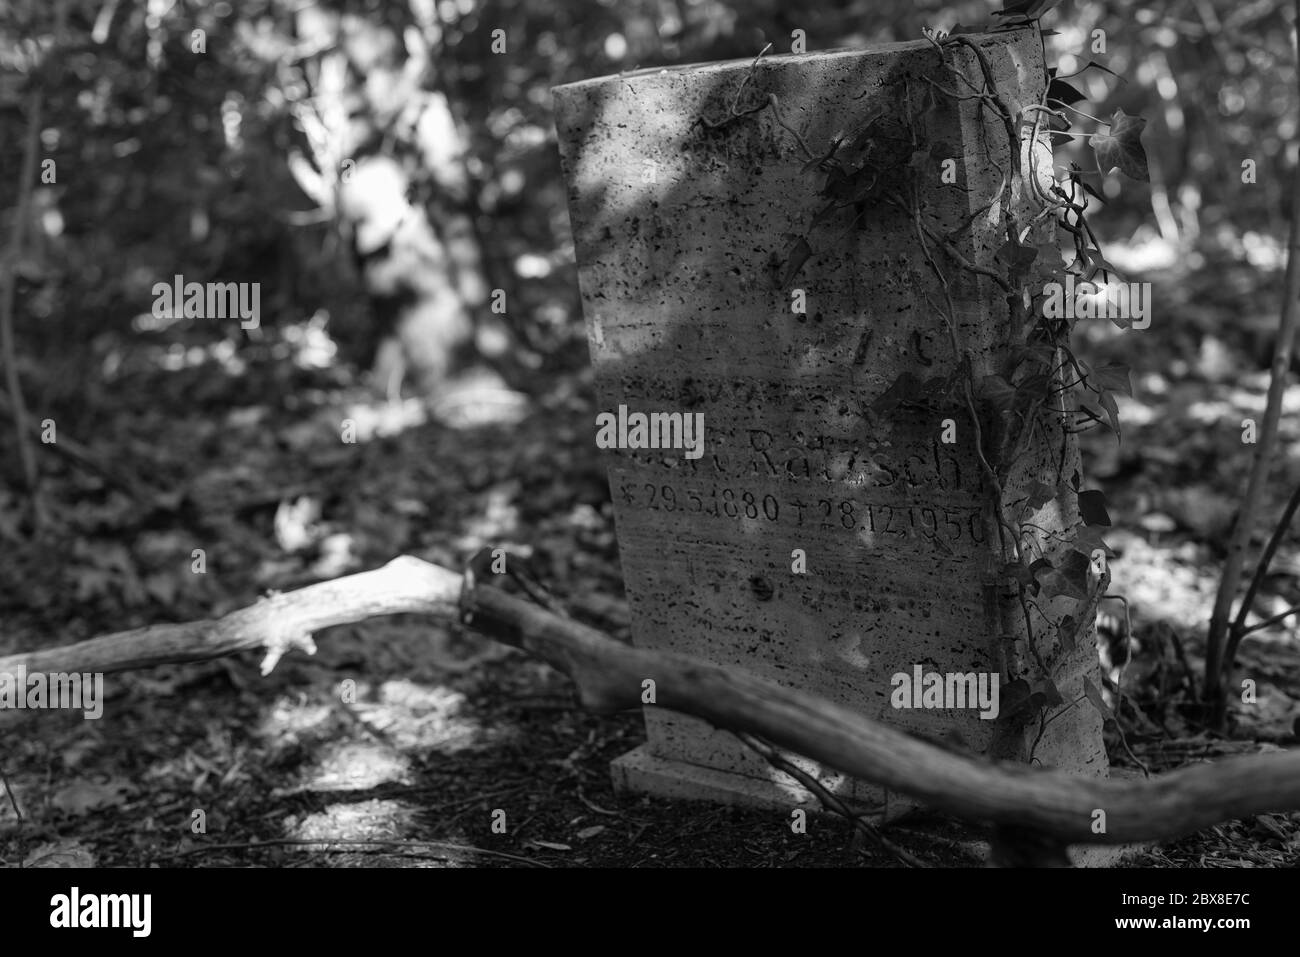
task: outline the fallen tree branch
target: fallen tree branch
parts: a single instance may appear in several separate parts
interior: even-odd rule
[[[457,614],[481,633],[541,658],[574,679],[583,705],[599,713],[640,708],[644,681],[653,680],[657,706],[701,718],[721,728],[749,733],[858,778],[905,793],[930,806],[968,820],[990,822],[1024,835],[1043,835],[1060,844],[1081,842],[1117,844],[1177,837],[1225,820],[1300,807],[1300,752],[1245,757],[1189,767],[1143,781],[1121,781],[1084,778],[1057,771],[986,761],[952,752],[876,722],[846,708],[738,670],[719,667],[687,656],[637,649],[490,586],[475,587],[461,604],[462,575],[405,555],[379,569],[271,597],[215,620],[144,628],[63,647],[0,658],[0,671],[119,671],[166,663],[202,660],[262,646],[268,647],[266,672],[289,646],[309,647],[313,630],[384,614],[421,613],[447,618]]]
[[[0,657],[0,672],[119,672],[167,664],[208,660],[246,650],[266,648],[268,653],[262,671],[268,674],[285,650],[295,645],[311,652],[310,635],[320,629],[390,614],[411,613],[452,616],[460,591],[461,575],[405,555],[377,569],[270,596],[222,617],[177,624],[163,624],[111,634],[65,646]]]

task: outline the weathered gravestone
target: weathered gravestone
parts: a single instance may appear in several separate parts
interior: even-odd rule
[[[1042,51],[1036,29],[972,36],[1010,114],[1010,125],[974,93],[986,87],[980,57],[967,45],[938,46],[923,40],[868,49],[643,71],[557,87],[557,124],[600,410],[618,416],[623,447],[606,452],[622,561],[638,646],[689,653],[803,689],[909,731],[955,740],[978,753],[1101,775],[1107,772],[1099,711],[1084,702],[1084,677],[1099,685],[1092,622],[1072,630],[1064,616],[1090,613],[1076,597],[1039,597],[1026,608],[1008,575],[990,481],[976,449],[990,452],[997,425],[985,412],[980,446],[962,386],[1004,369],[1015,337],[1007,293],[986,273],[1007,274],[995,253],[1007,242],[1001,188],[1025,225],[1036,209],[1014,168],[1010,135],[1018,135],[1021,166],[1031,159],[1019,114],[1042,95]],[[646,705],[648,744],[614,762],[617,784],[660,794],[789,807],[809,796],[723,731]],[[1068,531],[1077,525],[1078,458],[1073,440],[1055,419],[1034,430],[1001,482],[1002,504],[1030,560],[1046,553],[1061,565]],[[702,447],[647,447],[633,414],[703,415]],[[878,789],[801,760],[834,793],[887,816],[908,806]],[[1045,668],[1066,704],[1040,709],[1051,690],[1025,707],[1023,690],[1042,688]],[[977,695],[990,676],[1002,694],[999,709]]]

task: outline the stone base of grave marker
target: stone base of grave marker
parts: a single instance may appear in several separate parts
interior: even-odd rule
[[[707,801],[714,803],[774,808],[783,811],[798,808],[821,810],[818,798],[787,774],[768,769],[763,778],[657,756],[654,744],[647,743],[615,759],[610,765],[616,790],[643,793],[665,798]],[[855,795],[855,785],[861,785],[841,774],[798,756],[785,755],[804,770],[816,776],[822,786],[861,813],[878,815],[881,819],[916,805],[895,793],[887,815],[885,803],[876,804],[878,789],[872,788],[863,796]],[[709,726],[701,724],[700,733],[709,733]]]
[[[970,84],[942,66],[935,45],[922,41],[866,49],[636,72],[556,88],[557,125],[600,411],[703,415],[703,448],[644,447],[607,451],[615,520],[637,646],[691,654],[808,691],[895,726],[1002,759],[1026,761],[1039,726],[982,718],[978,708],[895,708],[895,677],[921,671],[1033,679],[1036,659],[1045,660],[1065,701],[1083,700],[1083,678],[1100,683],[1092,624],[1062,647],[1056,625],[1079,604],[1068,597],[1041,601],[1033,655],[1016,593],[1005,576],[996,520],[967,410],[918,403],[918,388],[969,366],[973,383],[999,368],[1012,347],[1006,293],[978,270],[1005,272],[993,255],[1006,239],[999,196],[1014,164],[1005,124],[976,98],[945,95],[984,86],[981,60],[966,46],[946,46],[943,56]],[[808,803],[808,794],[724,732],[647,704],[648,745],[614,762],[616,783],[657,794],[782,807]],[[1056,554],[1058,533],[1077,526],[1078,455],[1072,438],[1049,427],[1035,433],[1003,487],[1003,502],[1032,528],[1023,546]],[[973,36],[1013,117],[1042,94],[1043,63],[1036,29]],[[1053,718],[1033,751],[1036,762],[1094,776],[1108,772],[1098,712],[1084,704]],[[801,759],[829,791],[885,818],[912,805],[897,796]],[[824,156],[852,171],[877,164],[886,180],[866,198],[832,182]],[[1029,511],[1027,489],[1041,482],[1059,491],[1054,500]],[[1018,181],[1010,183],[1015,209],[1032,211]],[[843,208],[823,213],[828,193],[845,200]]]

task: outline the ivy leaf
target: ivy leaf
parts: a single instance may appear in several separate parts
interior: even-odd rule
[[[1111,526],[1111,521],[1107,511],[1104,493],[1098,490],[1087,490],[1078,492],[1078,502],[1080,514],[1085,524],[1089,526]]]
[[[1079,526],[1075,531],[1075,537],[1070,547],[1082,554],[1090,556],[1094,551],[1101,549],[1109,556],[1115,556],[1113,552],[1101,537],[1100,526]]]
[[[1057,489],[1040,481],[1035,481],[1029,491],[1028,505],[1031,509],[1038,510],[1057,496]]]
[[[1064,260],[1061,252],[1058,246],[1053,242],[1039,244],[1039,262],[1054,269],[1058,268],[1063,264]]]
[[[1058,637],[1064,650],[1068,653],[1074,651],[1077,643],[1076,636],[1077,625],[1072,615],[1066,615],[1061,620],[1058,626]]]
[[[1099,250],[1090,250],[1096,254],[1089,257],[1089,267],[1085,275],[1085,281],[1092,281],[1099,272],[1123,281],[1123,275],[1116,267],[1101,255]]]
[[[898,376],[883,393],[870,404],[870,408],[877,413],[885,413],[891,411],[904,402],[915,401],[921,392],[922,385],[915,375],[905,371]]]
[[[1112,393],[1108,390],[1103,390],[1099,395],[1099,401],[1106,414],[1109,426],[1115,434],[1117,439],[1121,438],[1121,434],[1119,420],[1117,403]]]
[[[1130,396],[1132,395],[1131,378],[1131,369],[1127,364],[1119,362],[1107,362],[1093,367],[1090,377],[1099,387]]]
[[[1004,564],[1003,575],[1015,578],[1019,584],[1028,589],[1037,590],[1037,585],[1032,570],[1021,562]]]
[[[1058,566],[1045,559],[1041,559],[1034,564],[1045,563],[1047,567],[1046,573],[1037,576],[1041,588],[1040,595],[1044,600],[1061,595],[1078,599],[1086,599],[1088,595],[1088,574],[1090,563],[1088,557],[1072,550],[1066,554]]]
[[[1014,0],[1014,2],[1008,3],[1003,10],[993,12],[994,16],[1011,16],[1027,19],[1037,19],[1057,5],[1060,0]]]
[[[1124,77],[1095,60],[1091,60],[1086,64],[1068,76],[1074,76],[1079,75],[1089,69],[1097,69],[1114,77],[1122,83],[1127,82]]]
[[[814,229],[833,218],[836,213],[843,207],[833,202],[829,202],[814,215],[809,227]]]
[[[926,86],[922,93],[922,101],[921,106],[915,117],[918,121],[933,112],[937,111],[939,104],[936,92],[932,87]]]
[[[1047,96],[1049,100],[1055,100],[1068,106],[1085,99],[1085,95],[1067,82],[1053,77],[1048,87]]]
[[[1082,678],[1084,693],[1088,700],[1101,714],[1105,720],[1114,721],[1115,719],[1114,715],[1110,708],[1106,705],[1105,701],[1097,687],[1086,676]]]
[[[1034,697],[1043,696],[1045,707],[1054,708],[1063,704],[1064,700],[1053,680],[1049,677],[1043,676],[1034,681],[1031,687]]]
[[[1026,402],[1031,403],[1042,399],[1052,386],[1045,373],[1036,373],[1026,376],[1016,387],[1018,395],[1023,396]]]
[[[997,411],[1005,411],[1013,407],[1017,391],[1000,375],[987,375],[981,380],[980,397],[991,404]]]
[[[873,335],[873,329],[868,325],[862,333],[857,344],[852,361],[855,366],[860,366],[865,363],[868,351]]]
[[[818,195],[839,199],[842,198],[843,185],[848,179],[847,173],[838,165],[833,165],[826,170],[826,179]]]
[[[880,182],[879,172],[873,168],[865,167],[854,172],[849,178],[848,184],[851,188],[848,194],[850,202],[860,202],[872,196]]]
[[[950,376],[937,375],[925,380],[922,384],[920,396],[924,405],[932,406],[935,402],[940,402],[953,391],[959,379],[956,375]]]
[[[1009,721],[1027,709],[1033,692],[1028,682],[1022,678],[1018,678],[1001,686],[999,690],[999,718]]]
[[[878,173],[872,168],[864,166],[846,173],[837,166],[832,166],[828,171],[826,183],[820,195],[829,197],[843,206],[864,199],[876,188],[879,178]]]
[[[842,133],[832,143],[828,151],[823,156],[815,157],[804,164],[800,171],[801,174],[805,174],[818,168],[832,158],[842,143],[844,138]]]
[[[802,267],[811,255],[812,251],[805,237],[799,237],[788,252],[786,258],[786,264],[781,281],[780,286],[789,286]]]
[[[885,115],[885,107],[879,107],[869,112],[857,125],[856,129],[846,137],[842,137],[841,154],[852,156],[859,155],[869,148],[872,140],[871,129],[880,118]]]
[[[1150,181],[1145,151],[1140,141],[1140,135],[1147,122],[1143,117],[1125,115],[1122,109],[1117,109],[1112,117],[1109,134],[1095,133],[1088,140],[1095,153],[1099,171],[1105,176],[1114,168],[1119,168],[1122,173],[1140,181]]]
[[[1119,310],[1112,310],[1108,317],[1115,326],[1123,330],[1128,330],[1132,325],[1132,317],[1126,318],[1122,316]]]
[[[1013,362],[1019,364],[1023,362],[1030,361],[1038,365],[1051,365],[1055,354],[1052,346],[1042,342],[1038,342],[1031,345],[1024,345],[1014,348],[1012,356]]]
[[[996,251],[995,256],[1005,262],[1015,271],[1023,270],[1033,263],[1039,254],[1039,246],[1024,245],[1010,239]]]

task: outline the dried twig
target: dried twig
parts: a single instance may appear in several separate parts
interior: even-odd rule
[[[1237,645],[1229,639],[1228,622],[1243,570],[1245,552],[1254,529],[1256,516],[1276,444],[1278,427],[1297,327],[1297,301],[1300,297],[1300,166],[1299,162],[1293,176],[1291,217],[1283,298],[1265,411],[1251,473],[1229,544],[1228,552],[1207,635],[1206,673],[1202,699],[1211,709],[1211,724],[1222,729],[1226,718],[1226,677],[1232,665]],[[1300,0],[1295,1],[1297,29],[1300,29]]]
[[[42,91],[37,85],[28,95],[26,112],[28,123],[24,145],[22,167],[18,184],[18,195],[6,261],[1,264],[3,289],[0,293],[0,357],[4,364],[6,387],[11,400],[16,444],[27,490],[32,499],[32,511],[38,525],[43,524],[43,511],[40,500],[39,477],[27,427],[27,410],[18,375],[13,322],[17,264],[24,248],[39,140],[42,105]]]

